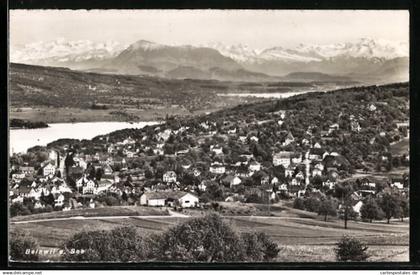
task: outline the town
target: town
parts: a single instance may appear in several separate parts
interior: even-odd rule
[[[409,155],[408,148],[409,128],[408,83],[381,86],[369,86],[300,95],[285,99],[263,101],[190,118],[167,117],[164,123],[139,129],[127,129],[86,140],[60,139],[45,146],[30,148],[26,154],[13,154],[10,160],[10,216],[27,215],[46,212],[124,205],[142,205],[152,207],[166,207],[179,211],[187,208],[203,210],[217,202],[272,204],[281,201],[293,202],[294,207],[327,215],[337,215],[359,219],[403,218],[408,216],[409,168]],[[401,206],[400,212],[383,210],[385,215],[363,213],[363,206],[372,205],[372,199],[384,198],[389,193]]]

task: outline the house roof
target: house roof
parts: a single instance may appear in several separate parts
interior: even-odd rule
[[[182,191],[156,191],[154,192],[147,192],[142,194],[145,195],[146,195],[149,200],[158,199],[179,199],[188,194],[192,195],[192,196],[196,197],[196,196],[190,193]]]

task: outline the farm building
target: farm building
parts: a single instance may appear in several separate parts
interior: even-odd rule
[[[180,206],[184,208],[194,207],[198,205],[199,201],[198,197],[192,194],[187,192],[177,191],[156,191],[154,192],[149,192],[143,193],[140,197],[140,204],[150,206]]]

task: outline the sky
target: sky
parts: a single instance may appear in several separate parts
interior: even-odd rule
[[[96,42],[117,41],[123,44],[129,44],[142,39],[164,44],[175,45],[204,45],[209,43],[220,42],[228,45],[241,44],[248,45],[252,48],[261,49],[277,46],[292,47],[301,44],[328,44],[344,42],[351,42],[361,38],[367,38],[393,40],[407,42],[409,38],[409,11],[368,11],[364,10],[352,11],[325,10],[321,11],[271,10],[129,10],[10,10],[9,33],[11,47],[41,41],[49,41],[61,38],[68,40],[91,40]]]

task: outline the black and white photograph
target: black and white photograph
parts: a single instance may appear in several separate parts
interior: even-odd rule
[[[8,112],[9,118],[8,165],[9,263],[293,263],[311,263],[382,262],[408,263],[410,259],[410,159],[409,12],[405,10],[297,10],[161,9],[101,10],[18,9],[9,11],[9,31]]]

